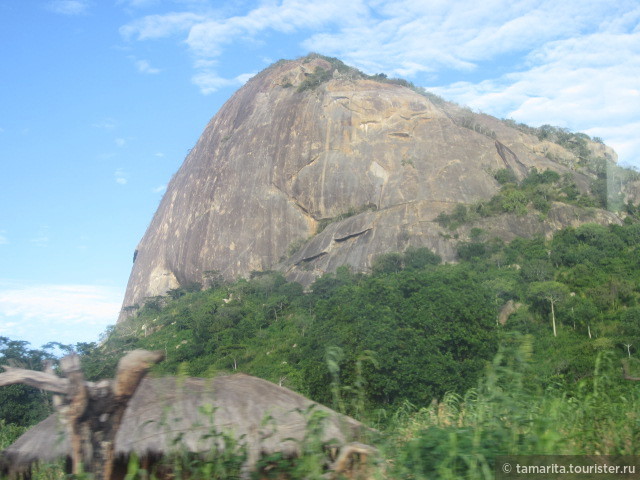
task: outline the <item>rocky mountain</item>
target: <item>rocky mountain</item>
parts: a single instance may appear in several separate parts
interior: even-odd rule
[[[507,240],[523,235],[548,234],[565,226],[591,221],[606,223],[621,222],[620,216],[604,209],[580,207],[553,201],[543,216],[533,210],[478,219],[459,228],[454,234],[435,219],[442,213],[453,212],[457,205],[473,205],[491,199],[501,188],[495,172],[508,171],[517,181],[526,177],[535,167],[540,173],[548,169],[570,179],[578,192],[587,193],[597,175],[582,169],[582,159],[570,144],[563,145],[520,126],[471,111],[414,88],[408,82],[389,80],[384,75],[368,76],[333,59],[312,55],[298,60],[277,62],[248,81],[215,115],[173,179],[134,256],[134,264],[123,304],[124,308],[143,303],[144,299],[193,282],[203,283],[212,270],[229,279],[248,275],[253,271],[273,269],[283,271],[289,279],[309,284],[318,276],[345,264],[365,272],[378,254],[422,246],[430,248],[447,261],[455,261],[457,242],[468,240],[472,227]],[[582,138],[579,143],[588,155],[610,165],[617,160],[614,152],[604,144]]]

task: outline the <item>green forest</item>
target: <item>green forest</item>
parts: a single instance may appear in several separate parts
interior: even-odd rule
[[[623,225],[589,224],[561,230],[551,239],[518,239],[508,244],[477,231],[473,241],[459,243],[459,263],[446,265],[426,247],[378,256],[369,274],[353,273],[346,267],[318,279],[307,291],[276,272],[255,272],[249,278],[226,284],[216,272],[209,272],[206,289],[198,284],[170,291],[167,296],[149,299],[129,320],[107,330],[100,343],[69,346],[54,343],[33,350],[24,342],[0,338],[0,363],[38,369],[56,351],[79,351],[87,378],[94,380],[113,376],[117,360],[129,349],[165,350],[166,360],[154,368],[153,375],[209,376],[235,372],[249,373],[283,385],[360,420],[382,432],[375,442],[387,464],[378,473],[389,478],[493,478],[493,459],[500,454],[610,454],[636,455],[640,453],[640,383],[623,378],[623,365],[630,376],[639,376],[640,320],[640,224],[631,215]],[[0,443],[3,447],[51,411],[50,397],[26,386],[0,388]]]

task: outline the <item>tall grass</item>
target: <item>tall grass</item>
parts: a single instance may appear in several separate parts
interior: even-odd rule
[[[496,455],[572,455],[591,454],[614,455],[637,455],[640,451],[640,386],[622,379],[617,361],[611,353],[602,353],[598,358],[593,376],[580,382],[573,390],[569,391],[563,386],[555,386],[542,391],[531,380],[531,339],[526,337],[502,349],[488,368],[478,387],[463,396],[449,395],[427,407],[417,409],[406,406],[398,411],[392,431],[392,440],[387,447],[387,457],[395,459],[392,463],[391,474],[393,478],[494,479],[494,463]]]
[[[371,477],[388,479],[494,480],[494,460],[501,455],[640,455],[640,383],[622,379],[619,359],[612,352],[603,352],[598,356],[593,374],[574,385],[558,384],[542,389],[536,381],[535,367],[532,363],[532,338],[525,336],[506,338],[497,356],[487,367],[477,387],[462,395],[449,394],[427,406],[419,407],[406,403],[398,408],[387,420],[383,434],[373,445],[380,451],[380,462],[369,470]],[[300,446],[301,458],[294,459],[275,454],[263,458],[259,463],[262,478],[318,479],[326,477],[327,462],[326,449],[320,440],[322,429],[322,411],[307,411],[308,431]],[[239,478],[246,455],[240,441],[221,435],[222,448],[213,452],[210,457],[180,456],[169,459],[165,464],[176,478]],[[335,406],[362,412],[356,385],[349,389],[338,385],[337,374],[340,351],[328,351],[329,366],[332,370]],[[132,458],[127,479],[153,479],[154,475],[143,470],[136,459]],[[39,469],[33,479],[66,478],[57,470]],[[7,434],[0,424],[0,438]]]
[[[15,440],[28,429],[14,424],[7,424],[4,419],[0,419],[0,451],[12,444]]]

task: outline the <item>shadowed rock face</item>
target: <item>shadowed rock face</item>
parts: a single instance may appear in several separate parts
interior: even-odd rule
[[[138,249],[124,301],[126,307],[190,282],[202,282],[204,272],[216,270],[228,279],[247,275],[253,270],[280,269],[288,278],[308,284],[317,276],[345,264],[365,271],[377,254],[425,245],[449,261],[454,258],[455,244],[434,220],[440,212],[451,210],[457,203],[471,203],[492,197],[499,187],[491,172],[508,167],[521,179],[531,167],[569,172],[573,155],[560,147],[511,128],[493,117],[475,114],[454,105],[435,100],[400,85],[379,82],[348,72],[339,72],[325,59],[309,57],[297,61],[279,62],[254,77],[231,98],[213,118],[172,181]],[[546,223],[534,218],[521,218],[511,233],[512,221],[482,226],[493,234],[511,237],[522,230],[546,233],[562,227],[561,212]],[[319,68],[334,72],[328,81],[301,91],[299,86]],[[353,215],[331,223],[317,235],[319,220],[343,216],[348,212]],[[543,157],[552,148],[554,157],[564,159],[562,165]],[[576,175],[577,184],[585,189],[588,180]],[[292,245],[303,245],[292,254]],[[612,216],[603,221],[618,221]]]

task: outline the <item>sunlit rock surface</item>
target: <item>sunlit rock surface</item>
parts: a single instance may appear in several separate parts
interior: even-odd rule
[[[347,264],[355,270],[366,271],[377,254],[426,245],[448,261],[454,260],[456,242],[465,236],[454,238],[434,221],[438,213],[451,211],[458,203],[469,204],[492,197],[500,188],[492,173],[506,167],[522,179],[532,167],[572,173],[575,156],[561,147],[524,133],[491,116],[482,115],[400,85],[365,78],[316,56],[293,61],[280,61],[249,80],[215,115],[173,179],[152,221],[138,247],[123,306],[141,304],[146,297],[164,294],[170,289],[192,282],[202,282],[206,271],[219,271],[227,280],[249,275],[251,271],[278,269],[289,278],[309,285],[317,276]],[[554,206],[544,221],[536,214],[484,219],[481,229],[506,239],[539,233],[547,235],[563,226],[586,221],[619,222],[615,215],[599,211],[600,219],[587,218],[567,206]],[[317,67],[330,72],[324,82],[303,90],[299,86],[314,79]],[[576,173],[575,181],[582,190],[588,189],[588,179]],[[604,145],[594,144],[604,154],[615,160],[615,153]]]

